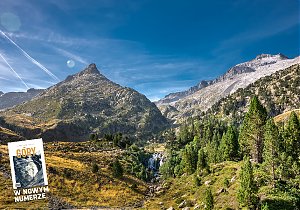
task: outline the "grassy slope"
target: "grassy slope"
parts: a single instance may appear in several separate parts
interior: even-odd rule
[[[211,167],[212,173],[202,178],[200,186],[195,186],[194,175],[187,176],[185,175],[181,176],[180,178],[170,179],[164,182],[162,191],[158,195],[158,196],[148,201],[145,205],[145,209],[156,209],[174,207],[175,209],[179,209],[178,206],[182,201],[186,200],[191,206],[195,206],[197,204],[201,206],[200,209],[204,208],[203,207],[203,203],[205,194],[205,190],[209,187],[211,187],[214,196],[215,206],[216,209],[228,208],[237,209],[238,207],[238,203],[236,197],[236,190],[238,186],[238,179],[240,168],[240,163],[234,162],[225,162],[215,165]],[[226,178],[230,181],[229,187],[224,187],[224,179]],[[217,195],[217,191],[223,188],[227,191],[221,193]],[[210,180],[210,184],[206,185],[205,182]],[[232,177],[235,177],[235,181],[231,182]]]
[[[111,207],[131,207],[143,200],[148,188],[146,184],[132,176],[126,175],[121,179],[116,179],[112,177],[112,173],[109,165],[115,157],[121,155],[120,151],[112,150],[113,151],[88,152],[83,150],[88,146],[72,143],[60,143],[56,145],[46,144],[45,151],[48,178],[51,195],[57,197],[71,205],[77,207],[90,207],[94,206]],[[7,146],[1,146],[0,151],[4,154],[1,160],[1,165],[5,168],[0,170],[0,208],[28,208],[28,206],[33,209],[42,208],[48,206],[48,200],[40,201],[34,201],[18,203],[14,203],[11,179],[4,176],[3,169],[10,175],[10,170],[7,150]],[[95,162],[101,167],[98,173],[92,173],[91,168],[91,162]],[[137,184],[137,189],[131,189],[132,184]],[[50,173],[49,167],[53,168]]]

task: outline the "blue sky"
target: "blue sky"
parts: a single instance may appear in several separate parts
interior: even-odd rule
[[[14,91],[23,91],[29,88],[44,88],[48,87],[81,70],[90,63],[96,63],[100,71],[111,80],[124,86],[131,87],[146,95],[149,99],[154,100],[162,97],[169,93],[184,90],[196,84],[203,79],[212,79],[223,73],[233,65],[252,59],[257,55],[263,53],[277,54],[282,53],[290,57],[299,56],[299,33],[300,11],[299,0],[224,0],[220,1],[180,0],[51,0],[45,1],[37,0],[0,0],[0,7],[0,88],[3,92]]]

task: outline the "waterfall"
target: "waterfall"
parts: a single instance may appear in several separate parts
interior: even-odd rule
[[[154,176],[158,176],[159,169],[162,164],[163,164],[164,158],[163,154],[161,153],[155,153],[151,155],[153,156],[148,159],[148,164],[147,168],[152,171],[154,172]]]

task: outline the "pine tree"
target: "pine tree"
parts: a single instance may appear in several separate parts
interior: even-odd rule
[[[205,125],[205,131],[203,141],[204,139],[203,143],[205,143],[205,144],[211,141],[213,136],[212,130],[211,127],[212,127],[210,123],[209,123]],[[204,144],[203,146],[205,146]]]
[[[246,114],[242,125],[240,134],[239,138],[240,148],[241,146],[242,155],[248,155],[250,154],[255,163],[261,163],[262,161],[263,140],[264,132],[264,127],[266,120],[267,115],[266,110],[262,105],[256,96],[251,99],[251,101],[249,110]]]
[[[200,144],[200,137],[197,135],[195,135],[193,139],[193,143],[194,149],[198,151],[199,150],[201,145]]]
[[[121,178],[123,175],[123,168],[118,160],[115,160],[113,163],[112,168],[113,172],[113,176],[117,178]]]
[[[174,151],[172,150],[168,152],[168,154],[167,159],[159,169],[165,179],[166,178],[171,177],[175,177],[175,169],[176,165],[178,166],[180,166],[180,164],[177,165],[176,162],[176,155]]]
[[[201,172],[208,167],[206,155],[203,149],[201,148],[198,152],[198,156],[197,167],[197,171],[200,172]]]
[[[286,128],[284,137],[287,155],[290,156],[292,156],[294,160],[298,160],[300,152],[300,125],[299,120],[295,112],[292,112],[289,118],[287,127]]]
[[[221,147],[221,155],[223,160],[233,160],[237,158],[238,156],[238,146],[239,148],[237,136],[232,126],[229,126],[227,131],[223,136],[221,142],[220,149]]]
[[[212,193],[210,188],[208,188],[207,190],[206,188],[205,197],[205,210],[212,210],[214,207],[214,201]]]
[[[218,145],[216,141],[211,141],[213,142],[209,142],[206,146],[207,154],[208,158],[207,156],[207,161],[210,163],[215,163],[219,162],[220,158],[219,157]]]
[[[187,174],[191,174],[195,172],[197,165],[197,151],[192,143],[190,143],[186,145],[182,153],[182,162],[181,164],[185,167],[185,171]]]
[[[245,156],[243,161],[243,165],[240,174],[240,188],[239,186],[237,197],[238,195],[238,200],[241,206],[243,207],[247,207],[251,209],[253,209],[255,205],[255,189],[253,173],[252,165],[250,161],[249,157]]]
[[[179,137],[181,146],[182,145],[184,145],[191,141],[193,139],[190,139],[190,135],[188,127],[185,123],[184,125],[180,126]]]
[[[279,165],[280,144],[279,132],[277,127],[274,122],[273,118],[268,120],[265,127],[264,140],[263,160],[266,165],[266,167],[272,176],[273,182],[273,184],[276,178],[276,173],[275,175],[276,170]]]

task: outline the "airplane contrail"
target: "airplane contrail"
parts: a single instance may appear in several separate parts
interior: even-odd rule
[[[11,70],[16,76],[17,77],[21,80],[22,83],[26,86],[27,90],[30,89],[29,87],[19,75],[10,65],[7,61],[0,52],[0,56],[5,62],[9,67]]]
[[[56,76],[50,71],[36,60],[33,58],[17,44],[11,39],[1,30],[0,31],[4,37],[5,37],[14,45],[23,53],[25,57],[31,61],[32,63],[36,65],[44,71],[50,76],[54,79],[58,81],[59,81],[59,78]]]

